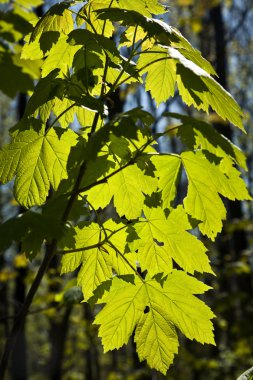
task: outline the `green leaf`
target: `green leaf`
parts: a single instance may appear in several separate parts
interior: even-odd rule
[[[94,323],[100,325],[99,332],[105,351],[120,347],[128,342],[128,341],[135,328],[135,340],[140,360],[146,360],[151,368],[155,368],[165,374],[178,350],[178,341],[175,326],[179,328],[189,339],[195,339],[202,343],[210,343],[214,344],[211,319],[215,316],[207,306],[192,294],[201,293],[208,288],[193,278],[180,271],[174,271],[162,280],[162,286],[155,278],[144,281],[132,275],[113,278],[111,287],[102,295],[99,303],[107,303],[96,317]],[[186,287],[180,285],[181,280]]]
[[[184,200],[184,205],[187,212],[194,218],[202,222],[199,226],[201,232],[209,237],[213,240],[222,227],[222,221],[226,216],[226,211],[219,194],[221,194],[230,199],[251,199],[246,188],[245,184],[240,178],[240,173],[231,164],[231,160],[221,161],[220,165],[209,161],[200,151],[195,154],[192,152],[186,152],[181,155],[183,164],[189,181],[187,196]]]
[[[4,92],[7,95],[12,98],[19,92],[27,93],[28,91],[33,89],[33,78],[22,70],[22,69],[15,61],[15,55],[5,52],[0,52],[0,73],[1,71],[0,80],[0,90]]]
[[[89,17],[89,21],[86,25],[87,30],[94,32],[95,29],[98,34],[99,34],[109,38],[113,35],[114,28],[113,24],[109,20],[103,21],[97,18],[96,10],[103,8],[108,7],[111,5],[111,0],[90,0],[89,2],[84,8],[87,12]]]
[[[124,26],[135,26],[133,27],[139,26],[143,28],[149,38],[155,38],[159,42],[164,45],[171,46],[179,46],[188,50],[194,50],[191,46],[189,42],[185,39],[177,29],[170,26],[166,23],[158,19],[149,18],[140,13],[133,10],[120,9],[111,7],[97,10],[98,18],[102,20],[121,21]],[[206,61],[203,59],[204,63]]]
[[[222,220],[224,220],[226,216],[226,211],[218,192],[217,186],[213,184],[212,178],[213,178],[209,170],[213,168],[214,164],[211,164],[204,156],[200,157],[200,155],[196,156],[193,152],[187,152],[182,154],[183,163],[187,176],[189,182],[187,196],[184,200],[184,205],[187,213],[196,219],[203,222],[199,226],[201,232],[209,237],[213,240],[217,234],[222,228]]]
[[[144,198],[144,193],[149,194],[156,189],[157,183],[156,179],[151,177],[146,176],[136,165],[132,165],[125,168],[119,172],[108,179],[108,183],[111,193],[114,197],[114,204],[119,215],[121,216],[125,215],[127,219],[134,219],[139,217],[141,213],[143,207],[145,196]]]
[[[99,248],[95,248],[88,251],[83,254],[82,259],[82,266],[78,274],[77,280],[77,284],[82,287],[83,292],[85,300],[87,300],[93,295],[93,291],[103,282],[111,278],[112,276],[112,271],[110,266],[110,262],[108,260],[107,254]]]
[[[167,49],[158,46],[154,46],[154,47],[146,51],[140,55],[137,66],[141,73],[148,72],[145,81],[145,87],[146,91],[150,91],[151,95],[155,100],[158,106],[161,102],[167,101],[170,97],[174,95],[176,79],[176,66],[174,60],[170,59],[167,53]],[[142,70],[140,69],[145,68]]]
[[[66,128],[74,121],[75,112],[78,108],[73,105],[75,105],[74,101],[70,100],[71,99],[63,98],[62,100],[58,98],[55,98],[53,104],[52,106],[51,104],[50,110],[53,111],[57,118],[58,116],[59,118],[59,122],[61,126],[61,127]],[[40,117],[41,115],[41,108],[40,110]]]
[[[169,55],[180,62],[177,66],[177,83],[179,92],[183,100],[188,106],[192,105],[199,110],[201,109],[208,113],[210,107],[222,118],[231,122],[243,131],[245,131],[242,122],[242,118],[243,114],[240,108],[231,95],[204,70],[191,61],[185,58],[180,52],[173,48],[169,48]]]
[[[78,46],[72,46],[67,43],[67,36],[62,35],[55,45],[54,44],[42,66],[42,77],[46,76],[55,69],[59,69],[62,77],[70,72],[74,56],[78,49]]]
[[[23,35],[28,33],[32,31],[32,25],[24,18],[20,15],[16,13],[12,12],[14,11],[4,12],[0,11],[0,25],[1,35],[4,39],[9,41],[12,42],[20,40],[23,36]]]
[[[157,0],[140,0],[137,2],[134,0],[119,0],[119,8],[129,10],[133,10],[143,15],[149,17],[153,15],[151,14],[162,14],[166,12],[164,7],[162,5],[161,6]]]
[[[137,323],[138,322],[145,307],[143,284],[139,282],[135,285],[130,282],[128,282],[116,277],[113,279],[109,294],[102,298],[101,303],[107,302],[105,306],[96,317],[94,323],[100,325],[99,331],[99,335],[102,339],[102,343],[104,347],[104,352],[118,348],[127,343]]]
[[[72,45],[84,45],[88,46],[92,50],[95,46],[95,51],[99,52],[103,50],[108,56],[112,62],[117,63],[121,62],[120,55],[115,43],[110,39],[106,37],[93,33],[88,30],[79,29],[77,30],[73,30],[69,35],[68,41]]]
[[[168,209],[170,210],[173,206],[174,200],[176,196],[177,185],[180,177],[181,169],[181,160],[179,156],[175,155],[164,155],[158,154],[152,156],[151,161],[155,165],[159,179],[158,180],[158,187],[162,192],[163,205],[164,209]]]
[[[63,90],[64,82],[63,80],[57,77],[59,73],[59,69],[55,69],[48,74],[47,77],[40,79],[40,80],[35,88],[33,93],[27,104],[25,111],[25,116],[29,116],[34,114],[38,109],[40,107],[44,105],[49,101],[53,99],[58,96],[61,96]]]
[[[179,284],[182,277],[187,275],[179,271],[175,271],[170,275],[169,275],[163,285],[161,299],[163,299],[164,305],[168,305],[166,310],[173,324],[179,328],[187,338],[192,340],[194,339],[203,344],[206,343],[215,344],[213,333],[213,326],[210,319],[214,318],[214,315],[208,306],[193,295],[196,291],[194,288],[194,293],[191,288],[184,288]],[[203,293],[203,288],[201,284],[197,291]]]
[[[124,254],[127,237],[124,224],[117,224],[111,221],[107,221],[102,227],[96,223],[83,223],[73,229],[70,229],[58,246],[67,251],[64,255],[61,262],[61,273],[67,273],[75,270],[81,265],[77,278],[77,285],[81,286],[86,301],[92,296],[95,289],[102,283],[112,277],[112,268],[123,274],[131,272],[131,269],[123,259],[118,257],[118,252]],[[69,247],[72,252],[67,253]]]
[[[63,256],[61,264],[61,273],[67,273],[75,270],[81,265],[77,278],[77,285],[81,286],[85,299],[88,300],[93,295],[93,291],[104,281],[112,277],[112,273],[111,268],[108,262],[108,254],[104,251],[100,249],[99,244],[104,238],[100,225],[93,223],[87,226],[85,224],[75,227],[74,231],[70,230],[70,231],[61,242],[59,245],[65,249],[69,247],[80,250],[76,252],[67,253]]]
[[[109,220],[103,225],[107,232],[108,239],[104,247],[109,254],[108,259],[113,270],[119,275],[125,275],[131,273],[135,273],[136,267],[137,255],[129,253],[125,253],[125,250],[128,236],[126,230],[127,226],[122,223],[116,223],[111,220]]]
[[[180,43],[176,44],[171,44],[176,47],[177,47],[177,49],[187,60],[191,61],[198,66],[205,70],[209,74],[217,76],[217,74],[211,64],[201,56],[201,53],[196,49],[194,49],[189,43],[189,48],[188,46],[183,48],[181,48],[181,40]]]
[[[39,130],[29,129],[20,132],[15,135],[12,142],[1,151],[1,163],[0,170],[1,180],[5,183],[9,181],[16,175],[14,186],[14,193],[18,202],[25,207],[44,204],[51,184],[54,189],[57,189],[62,179],[67,178],[67,162],[71,147],[75,145],[76,141],[76,135],[72,130],[63,131],[58,128],[52,128],[46,133],[43,127]]]
[[[181,115],[174,113],[164,113],[164,116],[168,116],[172,118],[180,119],[183,123],[178,127],[177,134],[181,139],[184,144],[191,150],[195,149],[195,150],[199,149],[206,150],[212,153],[218,157],[230,157],[233,161],[247,171],[246,158],[242,151],[235,145],[225,137],[221,134],[217,132],[213,126],[206,122],[187,116]]]
[[[44,55],[39,43],[38,39],[35,40],[31,42],[29,42],[29,35],[24,38],[25,43],[23,47],[22,46],[21,57],[23,60],[28,59],[33,60],[42,59]]]
[[[32,33],[30,38],[30,42],[33,42],[36,38],[40,36],[46,32],[55,31],[58,33],[62,33],[67,34],[72,31],[74,26],[73,21],[72,15],[68,8],[71,4],[71,2],[63,1],[63,2],[53,5],[43,16],[38,22],[35,27]]]
[[[88,201],[92,204],[95,209],[100,209],[98,208],[104,209],[110,202],[112,198],[112,195],[109,187],[107,183],[103,183],[96,186],[94,186],[86,192]]]
[[[9,219],[4,223],[0,225],[0,249],[3,250],[7,249],[14,241],[18,243],[22,242],[21,250],[28,255],[32,255],[34,257],[41,249],[42,242],[46,239],[56,239],[60,238],[65,228],[64,226],[60,224],[59,220],[55,217],[44,215],[30,211],[26,212],[17,216],[17,217]]]
[[[160,208],[151,209],[145,208],[144,211],[146,219],[142,219],[135,225],[136,231],[140,239],[138,246],[138,257],[142,270],[148,270],[151,275],[161,272],[170,273],[172,269],[172,258],[182,268],[187,272],[192,273],[196,271],[203,273],[206,272],[213,273],[207,256],[205,247],[197,238],[186,231],[192,228],[183,209],[180,207],[171,212],[168,218],[166,218],[162,209]]]

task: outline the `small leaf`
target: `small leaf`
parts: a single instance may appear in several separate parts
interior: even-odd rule
[[[181,166],[181,161],[179,156],[175,155],[158,155],[160,154],[152,156],[151,160],[155,166],[157,171],[157,175],[159,178],[158,183],[158,187],[162,192],[162,196],[164,209],[171,209],[173,205],[176,195],[177,185],[180,178]]]

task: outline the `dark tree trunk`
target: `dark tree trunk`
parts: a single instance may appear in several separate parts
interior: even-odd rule
[[[102,379],[101,376],[100,366],[99,359],[99,353],[97,349],[97,344],[95,341],[94,336],[94,332],[91,325],[93,321],[94,317],[89,305],[86,303],[84,303],[84,316],[87,323],[87,332],[88,348],[86,351],[85,375],[84,379],[87,380],[98,380]]]
[[[63,372],[62,369],[63,364],[64,354],[65,343],[69,327],[69,319],[72,311],[72,307],[67,307],[64,313],[61,317],[60,321],[51,321],[50,332],[50,336],[51,350],[49,366],[49,380],[61,380]]]
[[[219,5],[210,9],[210,20],[214,31],[216,60],[215,61],[216,70],[219,77],[218,80],[223,87],[227,89],[228,86],[227,83],[228,70],[227,65],[227,56],[224,23],[222,15],[222,7],[223,6]],[[239,260],[243,251],[248,247],[245,230],[241,229],[234,232],[232,238],[231,244],[227,247],[226,251],[228,252],[232,250],[234,260]],[[241,202],[237,201],[233,202],[227,202],[228,220],[242,219],[243,215],[242,206]],[[233,141],[233,135],[231,127],[229,125],[223,126],[225,125],[215,124],[216,128],[228,138]],[[248,286],[245,290],[249,291],[250,289]]]
[[[69,327],[69,319],[72,311],[72,307],[67,307],[62,314],[59,310],[59,316],[57,313],[50,318],[50,324],[49,337],[51,350],[50,353],[48,365],[48,379],[53,380],[62,380],[62,369],[64,357],[64,353],[65,343]],[[48,291],[49,293],[54,294],[61,290],[60,284],[58,280],[60,276],[58,270],[59,264],[59,260],[56,255],[51,262],[50,265],[48,274],[50,283]],[[57,303],[52,302],[51,306],[57,307]],[[50,244],[45,248],[50,250]]]
[[[10,371],[12,380],[27,380],[27,343],[26,338],[25,325],[23,325],[21,329],[20,333],[16,341],[15,347],[12,354]],[[15,285],[13,297],[14,305],[14,312],[16,315],[25,300],[26,294],[26,288],[25,281],[27,272],[27,268],[16,268],[17,274],[15,281]],[[25,94],[19,94],[17,101],[17,111],[18,121],[22,118],[24,113],[27,101],[27,98]],[[19,209],[19,214],[25,211],[21,206]],[[18,246],[17,254],[21,253],[21,246]]]

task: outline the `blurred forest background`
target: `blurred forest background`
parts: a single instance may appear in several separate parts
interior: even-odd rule
[[[82,297],[72,277],[59,276],[58,258],[55,259],[35,299],[11,360],[8,378],[12,380],[61,380],[149,380],[234,380],[253,363],[253,203],[227,202],[228,218],[223,230],[215,243],[205,240],[216,276],[209,276],[203,279],[215,289],[208,294],[207,301],[217,316],[214,322],[217,346],[213,347],[188,341],[182,337],[179,354],[166,377],[151,370],[143,363],[139,363],[133,340],[121,350],[103,354],[96,327],[92,324],[94,311],[85,303],[79,303]],[[248,173],[242,173],[252,193],[253,181],[253,0],[174,0],[164,2],[170,9],[166,21],[179,29],[202,53],[214,66],[219,76],[219,82],[233,94],[245,113],[245,125],[248,135],[242,135],[211,113],[208,118],[222,133],[239,145],[247,155]],[[15,0],[11,2],[0,0],[0,144],[8,143],[8,130],[23,114],[28,92],[39,75],[40,62],[35,61],[30,65],[20,59],[18,54],[23,43],[23,35],[29,32],[31,27],[28,21],[42,15],[51,2],[39,0]],[[37,256],[31,264],[22,253],[18,244],[13,246],[0,255],[0,351],[9,332],[13,319],[24,299],[27,290],[36,272],[41,256]],[[112,100],[113,107],[109,116],[135,106],[142,106],[156,117],[154,132],[173,127],[173,120],[168,118],[166,125],[160,123],[160,114],[165,111],[184,113],[201,118],[201,114],[186,107],[177,96],[157,109],[150,95],[132,85],[117,92]],[[0,186],[0,218],[2,222],[24,211],[16,204],[9,186]],[[180,150],[179,142],[172,131],[168,138],[159,141],[161,150],[176,152]],[[182,182],[180,191],[185,192],[185,187]],[[0,242],[0,249],[5,247]]]

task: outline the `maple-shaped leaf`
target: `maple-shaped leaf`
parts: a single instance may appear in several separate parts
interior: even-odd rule
[[[190,287],[182,288],[179,284],[183,272],[175,271],[167,277],[162,286],[154,280],[149,280],[145,282],[146,298],[148,308],[137,325],[135,335],[135,340],[140,361],[146,359],[151,368],[156,368],[164,374],[166,374],[168,368],[173,361],[174,356],[177,352],[178,346],[178,341],[175,326],[179,328],[189,339],[195,339],[201,343],[210,343],[214,344],[213,333],[213,327],[210,319],[214,317],[213,313],[204,303],[194,296]]]
[[[206,343],[214,344],[213,327],[211,320],[215,316],[209,307],[205,303],[194,296],[193,294],[200,294],[207,290],[206,286],[202,286],[202,283],[198,288],[196,279],[190,280],[191,277],[187,280],[187,275],[181,271],[173,271],[171,275],[168,276],[162,287],[162,297],[164,301],[164,304],[168,304],[168,308],[167,311],[173,324],[179,328],[187,338],[192,340],[194,339],[203,344]],[[186,277],[185,285],[188,283],[189,287],[185,286],[183,287],[180,283],[182,277]],[[194,284],[193,289],[190,287]]]
[[[71,147],[75,145],[77,140],[77,136],[73,131],[69,130],[64,131],[57,128],[52,128],[47,132],[38,120],[33,119],[28,121],[27,129],[14,133],[13,141],[0,152],[1,159],[0,174],[2,182],[6,183],[16,176],[14,184],[14,193],[18,202],[25,207],[44,204],[51,184],[54,189],[57,189],[60,183],[63,179],[68,177],[67,168],[68,157]],[[30,123],[32,129],[28,129]],[[36,125],[37,129],[33,129]]]
[[[67,43],[68,36],[62,35],[59,39],[53,46],[44,62],[42,66],[42,77],[46,76],[55,69],[60,69],[61,77],[68,74],[72,66],[73,60],[75,54],[79,48],[78,46],[73,46]]]
[[[164,113],[164,116],[168,116],[172,118],[178,119],[182,121],[182,124],[178,126],[177,134],[185,145],[191,150],[195,149],[199,149],[206,150],[218,157],[230,157],[230,159],[241,167],[245,170],[247,170],[246,162],[246,158],[243,152],[234,144],[224,136],[218,132],[212,125],[202,120],[179,114],[175,113]],[[224,125],[224,130],[226,127]]]
[[[72,45],[85,45],[91,51],[93,50],[98,53],[104,51],[108,56],[112,62],[117,63],[121,62],[120,55],[115,43],[110,39],[101,35],[97,34],[86,29],[77,29],[73,30],[69,33],[68,42]]]
[[[121,223],[116,223],[110,220],[103,224],[103,226],[96,223],[82,223],[75,227],[70,229],[60,241],[59,246],[67,252],[62,256],[61,267],[61,273],[66,273],[71,272],[81,266],[77,277],[77,285],[81,286],[86,301],[92,296],[95,289],[102,283],[112,277],[112,268],[120,274],[132,273],[132,269],[123,258],[125,249],[127,235],[125,225]]]
[[[75,270],[81,265],[77,278],[77,285],[81,286],[85,299],[89,299],[93,294],[93,291],[104,281],[112,277],[112,272],[108,258],[108,253],[101,249],[99,245],[105,237],[101,228],[96,222],[89,225],[86,224],[75,227],[74,231],[70,230],[65,236],[60,243],[60,246],[65,248],[72,247],[76,251],[64,254],[61,264],[61,273],[67,273]]]
[[[114,198],[114,204],[118,213],[121,216],[125,215],[127,219],[134,219],[140,216],[143,206],[145,198],[143,193],[149,194],[156,190],[157,182],[155,178],[147,176],[135,165],[132,165],[125,168],[119,172],[108,179],[108,183],[110,190],[111,194]]]
[[[95,318],[94,324],[100,325],[99,330],[99,335],[102,339],[102,343],[104,347],[104,352],[118,348],[127,343],[131,335],[145,308],[145,290],[141,282],[137,282],[135,286],[132,282],[135,276],[131,275],[125,278],[125,280],[115,277],[112,281],[112,285],[110,288],[109,293],[106,293],[98,303],[106,303],[106,305]]]
[[[137,66],[141,74],[147,72],[147,75],[145,81],[145,89],[150,92],[152,97],[156,100],[157,105],[167,100],[174,95],[176,79],[176,66],[175,61],[169,58],[167,53],[167,49],[157,46],[155,46],[150,49],[143,52],[140,56]]]
[[[104,292],[99,301],[106,304],[96,317],[94,323],[100,325],[99,332],[105,351],[120,347],[128,342],[128,341],[135,328],[135,340],[138,354],[141,360],[147,360],[150,367],[158,370],[165,374],[178,350],[178,340],[175,327],[179,328],[189,339],[195,339],[202,343],[214,343],[211,320],[214,316],[210,309],[193,294],[202,293],[209,288],[181,271],[174,271],[160,282],[155,278],[144,280],[132,275],[113,278],[111,287]],[[179,284],[182,279],[185,288]]]
[[[183,209],[180,207],[171,212],[168,218],[166,218],[161,208],[155,208],[151,209],[147,208],[144,209],[145,219],[141,218],[135,226],[136,231],[140,239],[138,246],[138,258],[142,270],[148,270],[151,275],[159,272],[170,273],[172,269],[172,259],[187,272],[192,273],[195,271],[213,273],[209,263],[207,255],[205,254],[206,250],[205,246],[194,236],[186,231],[192,228]]]
[[[72,14],[68,8],[72,3],[64,0],[63,2],[53,5],[40,19],[36,25],[31,35],[30,40],[31,42],[44,33],[54,31],[60,34],[61,33],[68,34],[72,30],[74,25],[73,21]]]
[[[183,164],[186,172],[189,183],[187,196],[184,200],[184,205],[187,212],[196,219],[202,222],[199,225],[201,232],[209,237],[213,240],[222,227],[222,221],[226,216],[226,211],[219,194],[221,194],[230,199],[251,199],[245,184],[241,179],[238,170],[233,167],[230,160],[228,166],[224,165],[224,169],[222,172],[222,162],[219,164],[210,161],[200,151],[195,154],[192,152],[186,152],[181,155]]]

